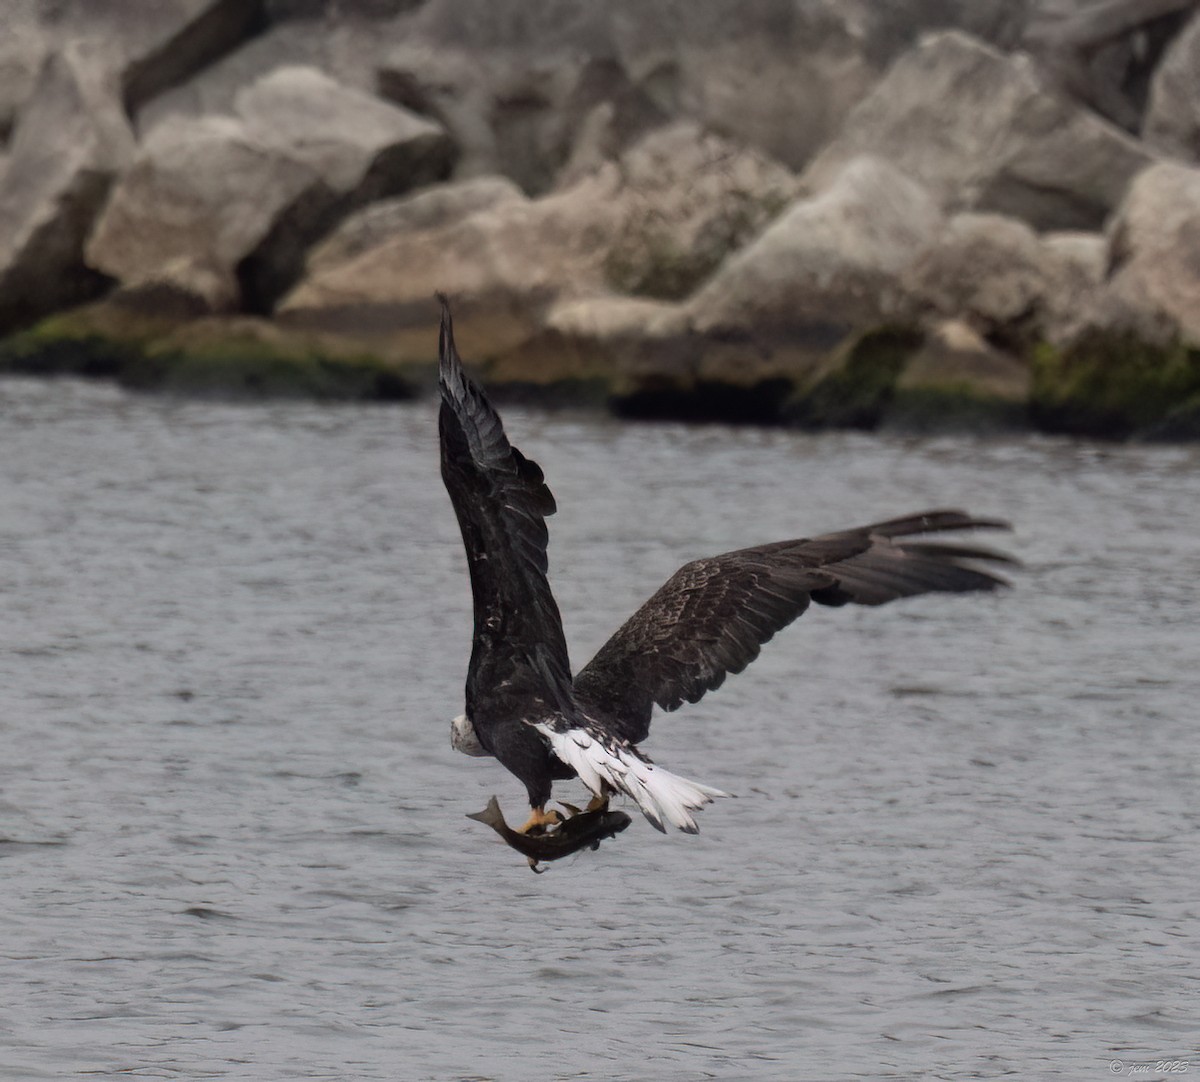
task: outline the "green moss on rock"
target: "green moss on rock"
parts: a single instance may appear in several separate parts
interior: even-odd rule
[[[807,388],[795,394],[783,408],[783,420],[801,427],[874,429],[879,425],[895,393],[896,383],[905,365],[924,339],[920,332],[907,327],[883,327],[864,333],[840,354],[830,371]]]
[[[1048,431],[1116,438],[1163,430],[1172,414],[1182,425],[1181,407],[1200,394],[1200,352],[1176,342],[1161,345],[1146,343],[1129,334],[1098,333],[1084,337],[1063,350],[1043,345],[1034,352],[1031,406],[1036,422]]]
[[[264,320],[208,318],[182,324],[128,311],[118,305],[95,305],[51,318],[0,343],[0,370],[37,375],[75,375],[112,378],[123,385],[139,390],[237,397],[302,397],[328,399],[406,399],[415,395],[415,379],[379,358],[356,348],[330,344],[283,330]]]
[[[161,320],[139,316],[111,306],[91,305],[54,315],[27,329],[0,341],[0,371],[42,376],[75,375],[100,378],[117,376],[126,364],[135,359],[155,335],[163,333],[172,325]]]

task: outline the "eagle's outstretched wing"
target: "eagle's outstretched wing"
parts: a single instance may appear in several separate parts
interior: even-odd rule
[[[984,547],[904,539],[936,532],[982,528],[1008,528],[1005,522],[975,518],[960,511],[936,510],[837,533],[739,550],[685,564],[631,617],[575,678],[576,699],[617,737],[637,743],[648,735],[653,704],[670,711],[720,686],[728,674],[740,672],[759,655],[761,645],[804,612],[812,601],[826,605],[853,603],[873,605],[928,592],[958,592],[995,589],[1006,581],[978,564],[1014,560]]]
[[[442,301],[439,354],[441,472],[461,528],[468,561],[474,601],[474,638],[466,688],[467,710],[486,746],[488,717],[547,716],[570,694],[570,665],[560,614],[546,577],[548,533],[544,519],[555,512],[555,503],[540,468],[508,443],[499,417],[479,388],[465,374],[454,344],[452,321],[445,297]]]

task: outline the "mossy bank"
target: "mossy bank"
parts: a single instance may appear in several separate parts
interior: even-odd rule
[[[133,390],[235,398],[271,398],[292,397],[333,400],[399,400],[415,397],[419,383],[431,375],[419,366],[403,369],[358,346],[291,332],[265,320],[246,317],[184,321],[109,304],[98,304],[59,314],[0,342],[0,371],[37,376],[72,375],[113,380]]]
[[[1109,439],[1200,439],[1200,351],[1178,342],[1152,345],[1128,335],[1092,335],[1063,348],[1037,343],[1021,358],[999,351],[978,338],[936,334],[901,324],[879,327],[854,336],[802,369],[752,376],[703,364],[710,342],[691,333],[655,346],[673,358],[688,357],[688,363],[622,367],[623,351],[595,353],[584,375],[563,350],[537,353],[538,378],[477,355],[476,369],[501,400],[605,410],[625,418],[745,423],[804,428],[976,433],[1032,430]],[[174,316],[124,308],[110,301],[62,313],[0,342],[0,372],[42,376],[70,375],[110,379],[138,391],[253,399],[295,397],[324,400],[404,400],[433,390],[434,357],[394,359],[357,341],[313,335],[250,316],[183,320]],[[563,352],[561,372],[554,369],[557,352]]]

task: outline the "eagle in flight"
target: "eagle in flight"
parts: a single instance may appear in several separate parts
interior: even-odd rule
[[[824,606],[875,605],[923,593],[993,590],[1007,583],[986,565],[1013,562],[1007,555],[976,545],[925,540],[926,535],[983,528],[1008,528],[1006,523],[951,510],[932,510],[808,539],[784,540],[686,563],[634,613],[579,673],[572,674],[561,618],[547,578],[547,518],[557,507],[540,468],[508,442],[499,416],[479,386],[466,376],[455,345],[449,304],[442,295],[439,347],[441,473],[462,531],[473,594],[474,636],[465,689],[465,713],[452,721],[452,746],[465,754],[494,757],[526,786],[532,814],[520,831],[537,833],[560,820],[557,812],[546,810],[554,781],[578,777],[593,795],[588,811],[603,809],[614,792],[630,797],[654,826],[697,833],[694,812],[724,792],[672,773],[653,763],[637,746],[647,737],[654,705],[668,711],[696,701],[754,660],[765,642],[816,603]]]

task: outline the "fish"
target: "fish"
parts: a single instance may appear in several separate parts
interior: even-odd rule
[[[538,862],[547,862],[563,858],[586,848],[598,849],[600,841],[624,831],[631,824],[631,818],[623,812],[605,808],[582,812],[570,805],[563,804],[572,815],[539,833],[520,833],[507,825],[496,797],[492,796],[486,808],[482,812],[467,814],[467,818],[481,822],[491,827],[513,848],[525,855],[534,874],[542,874],[546,869],[537,868]]]

